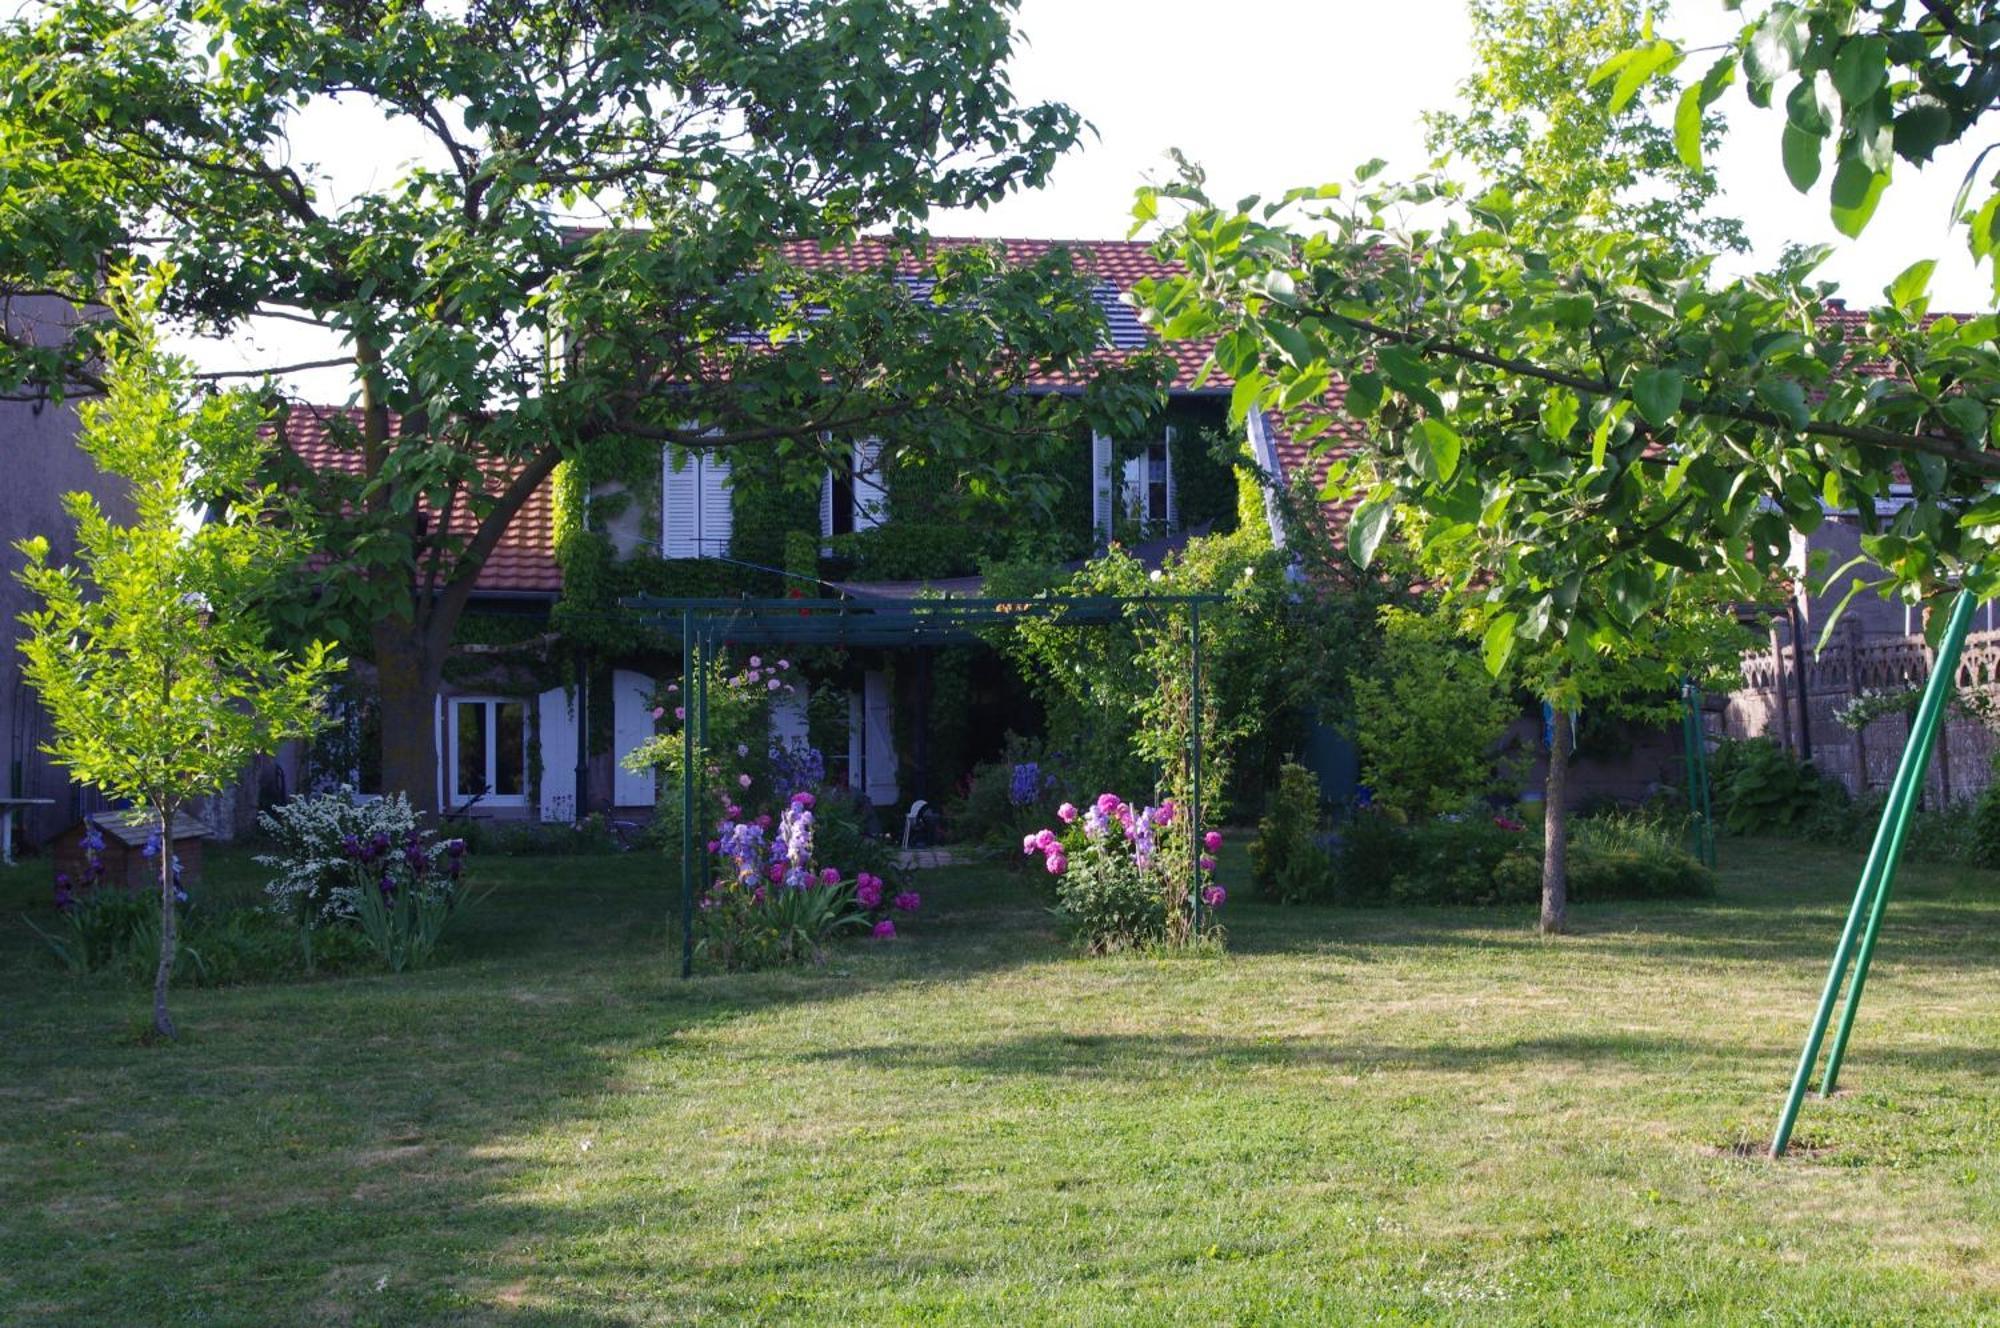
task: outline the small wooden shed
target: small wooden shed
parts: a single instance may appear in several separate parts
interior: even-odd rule
[[[80,885],[88,876],[88,859],[83,840],[92,821],[101,830],[104,844],[100,854],[106,883],[138,888],[158,885],[158,863],[143,851],[158,826],[150,813],[137,811],[99,812],[64,831],[53,843],[53,871]],[[192,888],[200,880],[202,865],[202,842],[211,834],[208,828],[193,817],[177,813],[173,825],[173,850],[179,861],[183,888]]]

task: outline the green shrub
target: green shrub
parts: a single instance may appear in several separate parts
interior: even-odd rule
[[[1844,790],[1837,782],[1822,780],[1810,762],[1798,762],[1771,738],[1746,739],[1720,742],[1709,766],[1715,810],[1724,828],[1733,834],[1748,835],[1793,832],[1820,818],[1836,815],[1835,807],[1848,801]]]
[[[1503,859],[1522,844],[1524,833],[1520,828],[1509,828],[1483,810],[1443,817],[1406,829],[1402,865],[1390,884],[1394,902],[1451,905],[1480,905],[1520,901],[1520,897],[1501,891],[1497,872]]]
[[[1395,879],[1405,867],[1409,831],[1398,814],[1378,807],[1359,810],[1343,827],[1332,857],[1331,902],[1352,905],[1384,904],[1392,897]]]
[[[1993,777],[1975,804],[1971,834],[1971,860],[1981,867],[2000,868],[2000,756],[1996,756]]]
[[[1495,751],[1518,711],[1474,650],[1443,616],[1390,608],[1382,611],[1383,639],[1378,657],[1368,669],[1351,675],[1354,738],[1360,754],[1362,778],[1372,789],[1376,803],[1402,811],[1415,823],[1458,807],[1494,791],[1499,781]]]
[[[1318,780],[1308,768],[1289,761],[1280,770],[1278,787],[1249,851],[1253,886],[1265,898],[1285,903],[1318,902],[1330,896],[1334,888],[1333,861],[1320,842],[1320,809]]]
[[[1119,852],[1078,852],[1068,862],[1067,870],[1055,878],[1058,913],[1075,932],[1089,954],[1100,954],[1157,944],[1166,940],[1167,926],[1158,883],[1136,867],[1129,855]]]

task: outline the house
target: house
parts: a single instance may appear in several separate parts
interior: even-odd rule
[[[673,642],[590,641],[591,664],[581,677],[565,671],[593,618],[627,595],[907,595],[923,585],[972,585],[987,560],[1027,541],[1042,555],[1080,561],[1115,540],[1157,556],[1194,532],[1236,520],[1235,462],[1214,444],[1227,429],[1227,382],[1194,383],[1207,347],[1181,344],[1169,348],[1177,370],[1165,407],[1131,438],[1079,433],[1053,464],[1064,495],[1035,525],[1016,512],[968,520],[963,502],[920,466],[897,464],[872,437],[829,438],[817,487],[778,483],[776,456],[748,447],[713,456],[672,447],[564,464],[519,515],[480,575],[435,712],[439,805],[500,817],[569,821],[581,810],[639,814],[654,804],[653,777],[623,769],[615,758],[653,734],[663,686],[680,668]],[[997,754],[997,742],[1030,698],[996,663],[861,650],[816,661],[817,687],[778,706],[776,737],[812,740],[834,771],[882,807],[940,794],[971,760]],[[1094,278],[1114,356],[1154,344],[1122,297],[1137,280],[1169,270],[1142,242],[1109,241],[1065,245]],[[363,669],[333,755],[301,760],[294,784],[340,781],[371,791],[368,680]],[[316,470],[359,470],[359,453],[343,444],[345,407],[299,407],[282,424],[286,444]],[[878,240],[843,246],[785,245],[784,257],[795,262],[878,269],[886,253]],[[912,698],[947,686],[956,702],[933,713],[962,733],[911,732]],[[1258,418],[1240,443],[1268,474],[1279,474],[1281,444]],[[1011,261],[1027,262],[1054,247],[1044,240],[1002,242]],[[1030,390],[1068,391],[1074,384],[1051,379]]]
[[[19,649],[20,615],[37,605],[16,577],[25,564],[15,542],[36,534],[49,538],[53,558],[64,561],[74,552],[74,524],[61,506],[64,493],[91,492],[113,521],[131,521],[135,510],[121,482],[102,473],[78,444],[78,418],[73,404],[34,400],[0,400],[0,458],[4,458],[6,482],[0,485],[0,741],[0,797],[22,800],[13,823],[23,846],[44,845],[60,829],[105,806],[94,791],[75,784],[41,749],[50,736],[48,715],[22,674]],[[0,322],[9,334],[40,344],[60,344],[83,315],[66,302],[46,297],[0,298]]]

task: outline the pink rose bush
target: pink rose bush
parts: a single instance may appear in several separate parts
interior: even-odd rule
[[[1222,836],[1212,830],[1202,837],[1203,852],[1196,857],[1184,817],[1172,799],[1141,808],[1107,791],[1082,809],[1066,802],[1057,811],[1062,830],[1043,828],[1022,837],[1023,856],[1040,855],[1047,873],[1054,877],[1058,911],[1074,926],[1089,953],[1102,953],[1157,944],[1182,945],[1196,938],[1195,890],[1205,910],[1201,930],[1212,930],[1211,913],[1226,901],[1226,891],[1211,880]],[[1199,872],[1199,880],[1190,881],[1190,860]]]

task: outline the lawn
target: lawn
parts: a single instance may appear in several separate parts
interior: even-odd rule
[[[1912,867],[1891,918],[1840,1098],[1808,1104],[1791,1161],[1742,1154],[1765,1139],[1843,910],[1854,862],[1791,844],[1726,844],[1724,895],[1712,904],[1579,907],[1574,937],[1544,944],[1523,912],[1277,910],[1233,901],[1227,957],[1083,961],[1067,952],[1022,877],[978,868],[927,874],[928,916],[892,945],[853,944],[822,970],[677,982],[667,954],[665,874],[658,859],[510,859],[481,864],[498,889],[433,971],[181,993],[182,1044],[142,1048],[144,993],[113,980],[70,981],[44,965],[11,919],[0,942],[0,1322],[10,1325],[889,1323],[1936,1323],[2000,1321],[2000,878],[1952,868]],[[0,904],[11,915],[44,888],[37,869],[0,876]]]

